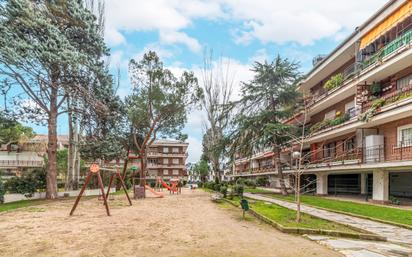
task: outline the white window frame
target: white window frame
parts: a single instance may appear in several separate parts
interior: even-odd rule
[[[169,171],[166,169],[163,170],[163,175],[169,175]]]
[[[345,113],[348,113],[349,114],[351,118],[355,116],[356,114],[356,109],[355,100],[353,100],[345,104]]]
[[[177,147],[173,147],[172,149],[172,153],[179,153],[179,148]]]
[[[163,147],[163,153],[169,153],[169,147]]]
[[[166,158],[164,158],[162,163],[165,165],[168,165],[169,164],[169,160]]]
[[[178,158],[175,158],[172,160],[172,164],[177,165],[179,164],[179,159]]]
[[[174,169],[172,172],[172,175],[179,175],[179,170],[178,169]]]
[[[408,125],[400,126],[397,128],[397,135],[398,147],[401,147],[401,142],[403,140],[402,137],[402,130],[409,129],[411,129],[412,128],[412,124],[406,124]],[[412,145],[410,142],[409,144],[403,145],[402,146],[410,146]]]
[[[330,120],[336,118],[336,110],[332,110],[330,111],[326,113],[325,112],[324,120]],[[328,118],[330,116],[333,118]],[[333,116],[332,114],[333,112]]]

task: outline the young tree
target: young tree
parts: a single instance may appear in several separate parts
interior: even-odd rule
[[[81,1],[74,0],[60,1],[47,1],[9,0],[0,4],[0,64],[0,76],[9,79],[14,86],[18,86],[23,94],[33,103],[26,111],[36,109],[31,118],[36,119],[40,113],[45,115],[48,128],[48,144],[47,151],[48,157],[46,197],[50,199],[57,198],[57,161],[56,157],[57,145],[57,119],[60,114],[68,111],[65,107],[65,103],[68,96],[84,99],[88,99],[89,105],[97,105],[89,87],[89,80],[97,81],[107,76],[100,58],[107,53],[107,49],[99,32],[95,16],[84,7]]]
[[[282,120],[286,118],[292,113],[294,102],[298,94],[295,89],[296,82],[299,77],[298,64],[277,56],[271,63],[263,62],[265,63],[256,62],[252,70],[255,74],[253,79],[248,83],[243,83],[242,88],[242,97],[239,101],[235,103],[238,113],[234,120],[234,130],[231,135],[232,141],[232,153],[241,153],[245,155],[251,155],[255,149],[270,147],[274,153],[274,162],[279,178],[282,194],[287,194],[280,158],[281,149],[287,142],[289,138],[284,132],[288,130],[289,126],[282,123]],[[270,125],[270,133],[267,132]]]
[[[129,71],[133,88],[133,94],[127,97],[126,102],[128,110],[128,115],[133,127],[133,133],[134,143],[141,158],[142,168],[140,172],[140,177],[144,178],[146,173],[146,165],[147,159],[146,150],[159,136],[168,137],[173,137],[178,136],[186,121],[187,113],[191,106],[197,102],[201,96],[202,92],[193,73],[185,71],[179,79],[175,77],[171,71],[163,67],[163,64],[155,52],[150,51],[144,55],[142,60],[138,61],[131,59],[129,66]],[[144,180],[140,183],[145,184]]]
[[[27,140],[33,137],[34,135],[32,128],[24,126],[18,122],[12,119],[8,118],[2,113],[0,113],[0,144],[4,144],[8,145],[12,143],[19,143]]]
[[[200,160],[199,162],[194,165],[193,169],[194,173],[198,175],[200,178],[201,182],[206,182],[206,179],[209,175],[209,167],[207,161],[203,160]]]
[[[230,70],[230,63],[220,58],[220,59],[216,61],[214,60],[212,50],[209,56],[204,56],[204,66],[202,72],[202,81],[204,92],[204,96],[201,101],[202,107],[206,111],[207,122],[205,125],[205,132],[203,142],[204,154],[207,155],[212,167],[214,173],[220,182],[222,176],[221,171],[222,165],[224,146],[223,142],[225,129],[228,127],[230,113],[227,109],[229,105],[233,87],[234,77]]]

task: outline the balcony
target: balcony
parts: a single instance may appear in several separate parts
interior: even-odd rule
[[[188,155],[189,154],[185,152],[175,153],[177,152],[172,152],[168,153],[152,151],[148,151],[148,157],[187,157]]]
[[[26,167],[24,168],[33,167],[43,167],[43,161],[24,160],[0,160],[0,168],[13,168]]]
[[[330,168],[334,167],[356,165],[373,164],[394,163],[399,162],[399,166],[402,166],[402,161],[412,161],[412,140],[405,140],[389,145],[386,144],[369,147],[356,147],[350,150],[341,151],[340,153],[337,153],[337,147],[327,149],[323,148],[320,152],[312,152],[305,160],[305,168],[309,169]],[[328,153],[328,156],[323,157],[324,153]]]

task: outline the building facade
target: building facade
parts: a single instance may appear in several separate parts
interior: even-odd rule
[[[335,194],[355,194],[370,195],[371,200],[380,203],[386,203],[393,197],[412,197],[412,0],[392,0],[359,27],[329,55],[318,58],[314,62],[314,67],[300,84],[298,88],[306,97],[308,127],[310,127],[304,149],[305,174],[316,179],[316,193],[320,195]],[[268,152],[259,154],[243,160],[236,160],[234,168],[234,176],[246,176],[277,175],[274,167]],[[285,151],[282,155],[285,173],[291,172],[286,170],[292,165],[290,152]]]
[[[149,148],[147,151],[147,167],[148,171],[146,175],[147,179],[154,179],[157,177],[161,177],[164,179],[187,179],[188,174],[187,173],[186,162],[188,155],[187,151],[188,147],[188,143],[178,141],[174,140],[156,140]]]

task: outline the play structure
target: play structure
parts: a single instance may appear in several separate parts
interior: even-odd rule
[[[89,172],[77,198],[71,210],[70,215],[71,216],[74,212],[84,192],[92,177],[95,175],[97,176],[98,182],[101,192],[103,200],[107,215],[110,216],[110,212],[108,204],[107,198],[109,194],[111,185],[115,177],[117,177],[120,181],[121,186],[123,189],[130,205],[132,205],[132,203],[129,196],[125,185],[124,180],[120,173],[118,169],[114,170],[110,169],[100,168],[98,164],[96,163],[95,163],[90,166],[89,171]],[[115,173],[111,174],[109,185],[107,192],[106,194],[104,191],[104,187],[102,179],[100,174],[100,170],[115,171]]]

